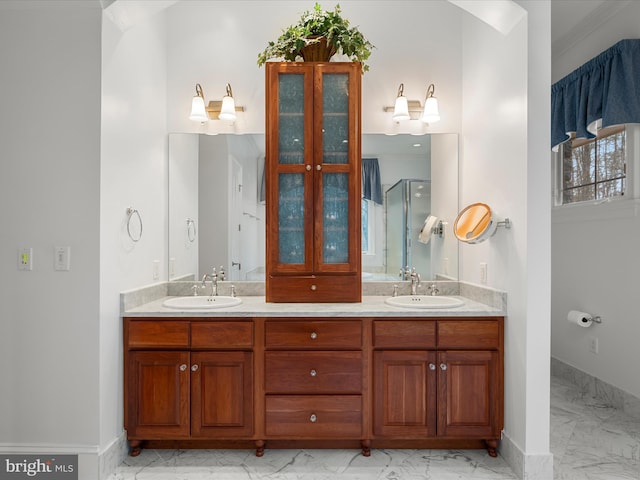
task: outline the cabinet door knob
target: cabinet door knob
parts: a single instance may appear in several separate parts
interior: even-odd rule
[[[317,165],[316,168],[317,171],[321,171],[322,170],[322,166],[321,165]]]
[[[187,365],[185,364],[181,364],[179,368],[180,371],[185,371],[187,369]]]
[[[311,165],[306,165],[306,167],[305,167],[307,171],[311,171],[312,168]]]
[[[310,287],[310,288],[312,291],[316,291],[317,290],[317,286],[314,284],[313,283]]]
[[[443,363],[441,363],[440,366],[441,370],[445,371],[446,369],[447,371],[447,365]]]
[[[432,363],[429,363],[429,369],[433,371],[434,370],[436,369],[436,365]]]
[[[196,371],[197,371],[199,367],[197,366],[199,365],[195,364],[191,366],[191,371],[195,372]]]
[[[315,414],[311,414],[310,418],[310,422],[315,423],[317,420],[317,416]]]
[[[313,340],[317,339],[318,336],[316,332],[313,332],[310,334],[310,338]]]
[[[317,371],[314,369],[313,368],[310,372],[310,376],[312,377],[316,377],[317,375]]]

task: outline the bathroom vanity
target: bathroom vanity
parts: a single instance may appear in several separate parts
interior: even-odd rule
[[[503,363],[504,315],[502,310],[466,299],[463,308],[415,310],[386,305],[383,297],[364,297],[360,304],[270,304],[261,297],[243,297],[243,304],[229,308],[204,311],[176,311],[162,307],[161,299],[123,311],[124,331],[125,425],[132,455],[138,455],[143,446],[181,448],[197,447],[254,448],[260,457],[267,448],[360,448],[366,457],[372,448],[485,448],[494,457],[503,426]]]

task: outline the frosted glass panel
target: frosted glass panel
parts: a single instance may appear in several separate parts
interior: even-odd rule
[[[278,214],[279,228],[279,262],[290,264],[304,264],[305,243],[304,230],[304,174],[299,174],[279,174],[279,210]]]
[[[348,174],[342,173],[323,174],[323,263],[331,264],[334,263],[344,263],[348,261]]]
[[[323,74],[323,163],[342,164],[348,163],[348,127],[349,123],[348,110],[348,86],[349,76],[346,74]]]
[[[279,128],[278,132],[279,144],[279,158],[278,160],[280,164],[302,164],[304,160],[304,76],[301,74],[279,74]]]

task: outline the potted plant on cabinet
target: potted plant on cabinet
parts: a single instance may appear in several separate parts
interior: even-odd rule
[[[259,54],[257,62],[260,67],[269,59],[282,58],[286,61],[295,61],[300,57],[305,61],[329,61],[334,54],[341,53],[354,62],[361,62],[363,71],[368,71],[369,67],[365,62],[369,57],[374,45],[366,39],[357,27],[352,27],[347,19],[342,18],[339,4],[335,6],[333,11],[322,10],[320,4],[316,3],[313,10],[304,12],[298,22],[284,29],[276,41],[270,41],[264,51]]]

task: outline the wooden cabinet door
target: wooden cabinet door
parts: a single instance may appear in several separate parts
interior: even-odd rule
[[[266,64],[266,96],[267,100],[266,133],[266,178],[267,208],[266,213],[267,271],[271,273],[298,273],[311,272],[313,268],[313,138],[313,65],[309,63],[270,63]]]
[[[234,352],[199,352],[191,354],[191,399],[192,437],[218,438],[248,436],[253,433],[253,357],[251,352],[232,351]]]
[[[437,375],[436,364],[436,353],[432,351],[375,351],[374,356],[374,431],[375,435],[402,438],[414,438],[435,437],[437,413],[436,406],[437,396],[436,391]]]
[[[173,439],[188,438],[190,433],[189,414],[189,388],[190,382],[189,353],[182,351],[131,351],[128,356],[127,423],[126,427],[130,438],[163,439]]]
[[[438,435],[452,437],[499,437],[500,433],[502,413],[500,405],[502,392],[501,383],[502,376],[499,371],[498,352],[494,351],[445,351],[438,353]]]
[[[313,163],[314,187],[314,272],[359,272],[361,260],[361,167],[360,130],[360,99],[361,69],[359,63],[321,63],[314,68],[314,105],[313,109],[314,145]]]

